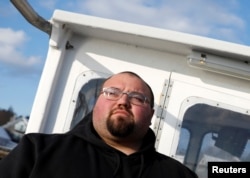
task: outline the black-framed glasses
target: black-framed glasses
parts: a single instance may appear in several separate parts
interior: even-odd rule
[[[103,93],[104,97],[109,100],[113,100],[113,101],[117,100],[121,98],[123,94],[126,94],[128,96],[130,103],[141,106],[147,104],[145,103],[149,103],[149,99],[141,93],[137,92],[124,92],[121,90],[117,88],[113,87],[109,87],[107,88],[103,88],[101,93]]]

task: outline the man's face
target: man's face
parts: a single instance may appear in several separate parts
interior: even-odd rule
[[[154,112],[149,103],[146,103],[142,105],[136,105],[130,102],[129,98],[127,94],[123,94],[118,100],[110,100],[105,97],[104,94],[101,94],[98,99],[94,108],[93,113],[93,124],[98,134],[102,137],[106,137],[114,139],[126,138],[141,139],[146,133],[151,123],[151,119]],[[119,89],[124,92],[137,92],[142,94],[151,100],[150,93],[149,89],[143,81],[138,78],[134,76],[129,74],[124,73],[115,75],[105,82],[103,88],[113,87]]]

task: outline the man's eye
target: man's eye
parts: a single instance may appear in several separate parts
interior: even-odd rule
[[[114,90],[111,89],[107,91],[107,94],[110,96],[118,96],[119,94],[120,93],[115,90]]]
[[[108,91],[108,93],[107,91],[108,95],[117,95],[117,93],[113,91]]]
[[[137,101],[138,102],[143,103],[144,101],[144,97],[138,94],[132,96],[133,100]]]

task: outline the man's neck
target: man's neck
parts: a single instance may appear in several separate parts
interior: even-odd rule
[[[127,141],[126,139],[122,139],[108,140],[104,138],[103,137],[104,142],[110,146],[118,150],[127,155],[130,155],[136,152],[138,152],[141,146],[141,142],[140,141],[134,142],[136,141]]]

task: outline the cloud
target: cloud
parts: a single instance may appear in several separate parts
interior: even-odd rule
[[[41,62],[40,58],[35,56],[26,56],[21,52],[23,47],[24,46],[26,41],[28,40],[26,35],[25,32],[21,31],[15,31],[10,28],[0,28],[0,62],[1,66],[0,68],[2,68],[1,72],[3,72],[6,74],[19,74],[21,75],[33,73],[34,74],[37,69],[37,65]]]
[[[206,36],[216,36],[221,30],[219,29],[234,29],[234,33],[240,30],[244,29],[245,25],[243,20],[236,14],[233,13],[230,3],[226,5],[222,6],[218,4],[213,1],[190,0],[184,1],[186,2],[181,2],[177,0],[174,4],[164,4],[158,13],[160,18],[155,17],[155,19],[162,19],[156,22],[159,27],[161,23],[163,27],[179,31],[195,34]]]
[[[54,10],[57,3],[57,0],[51,0],[47,1],[41,1],[37,2],[42,6],[40,7],[43,7],[49,10]]]
[[[140,24],[158,27],[188,33],[215,38],[220,37],[220,39],[228,41],[235,41],[235,37],[245,30],[246,26],[246,22],[236,13],[240,6],[237,1],[233,0],[220,1],[214,0],[207,1],[201,0],[177,0],[173,1],[161,0],[128,0],[124,1],[120,0],[85,0],[83,1],[77,0],[73,8],[71,4],[71,10],[76,12],[85,13],[96,16],[108,18]],[[223,33],[231,31],[229,36],[228,33]]]

